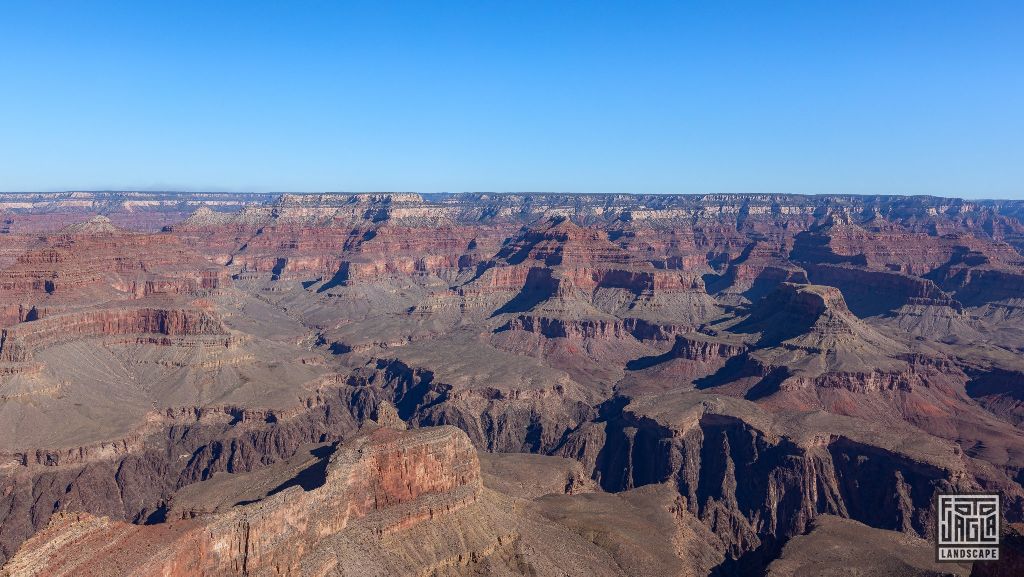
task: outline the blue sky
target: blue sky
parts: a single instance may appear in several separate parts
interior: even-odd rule
[[[0,190],[138,189],[315,191],[339,190],[648,192],[655,193],[752,192],[906,194],[1023,198],[1024,190],[1024,2],[588,2],[519,0],[504,2],[65,2],[0,0]]]

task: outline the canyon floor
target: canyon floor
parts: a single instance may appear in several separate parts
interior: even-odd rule
[[[1024,201],[983,201],[901,196],[448,194],[0,193],[0,577],[65,575],[590,576],[1020,575],[1024,559]],[[1000,492],[1005,546],[999,563],[935,563],[934,495],[952,491]]]

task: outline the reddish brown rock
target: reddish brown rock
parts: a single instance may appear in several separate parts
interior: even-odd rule
[[[197,570],[181,551],[204,551],[201,561],[316,574],[342,566],[354,574],[718,575],[763,573],[791,541],[826,515],[855,519],[864,529],[928,538],[931,496],[938,490],[997,490],[1003,494],[1007,521],[1024,519],[1024,435],[1021,431],[1024,323],[1024,203],[933,198],[769,195],[345,194],[244,196],[130,193],[0,194],[0,357],[0,555],[9,556],[57,513],[52,528],[23,546],[19,558],[41,560],[57,535],[126,544],[125,564],[148,558],[177,571]],[[448,488],[378,508],[352,505],[347,528],[313,539],[303,510],[268,505],[287,493],[297,507],[326,486],[274,491],[285,471],[302,487],[301,472],[322,461],[312,453],[383,424],[402,429],[454,424],[477,450],[537,454],[493,459],[492,482],[468,505],[429,517],[414,512]],[[348,481],[351,490],[401,497],[418,486],[404,472],[376,489]],[[105,551],[83,553],[77,562],[99,567]],[[424,482],[444,481],[444,469],[424,468]],[[382,469],[360,472],[364,481],[399,466],[392,461]],[[214,554],[213,527],[229,544]],[[261,547],[243,545],[248,533]]]
[[[477,501],[481,488],[479,464],[474,450],[465,435],[452,427],[404,433],[383,429],[347,443],[331,457],[319,486],[304,488],[298,484],[253,503],[207,517],[150,526],[132,525],[86,514],[67,514],[54,517],[48,528],[32,538],[2,571],[12,577],[34,575],[109,575],[113,576],[186,575],[324,575],[337,573],[344,561],[332,555],[327,543],[359,519],[381,512],[366,538],[374,539],[450,514]]]

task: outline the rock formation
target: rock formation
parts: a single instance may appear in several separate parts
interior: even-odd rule
[[[0,195],[0,558],[5,575],[93,574],[540,575],[789,575],[848,566],[870,572],[880,563],[923,574],[936,569],[922,557],[933,530],[932,498],[941,490],[1000,491],[1008,525],[1024,521],[1024,203],[898,196],[451,194],[402,193],[249,195],[72,192]],[[854,548],[815,558],[815,550],[855,537],[879,544],[879,554],[856,566]],[[947,569],[957,575],[998,571],[980,564]]]
[[[481,483],[476,453],[466,436],[454,428],[426,429],[403,435],[384,429],[352,440],[328,458],[321,471],[304,470],[292,485],[287,478],[265,496],[253,498],[222,513],[171,521],[158,525],[135,525],[82,513],[57,515],[46,528],[22,547],[24,556],[14,556],[6,570],[8,575],[197,575],[321,575],[341,573],[340,565],[350,564],[343,548],[332,555],[330,541],[361,521],[379,537],[402,531],[409,526],[450,515],[480,499]]]

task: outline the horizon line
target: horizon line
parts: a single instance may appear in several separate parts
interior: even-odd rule
[[[631,196],[635,197],[652,196],[675,197],[739,196],[844,197],[877,198],[928,198],[967,201],[1004,201],[1021,202],[1024,198],[990,197],[972,198],[965,196],[951,196],[936,194],[866,193],[844,193],[731,192],[676,193],[620,192],[539,191],[429,191],[376,190],[358,191],[332,190],[276,191],[219,190],[133,189],[65,189],[63,190],[19,190],[0,191],[0,195],[70,194],[78,193],[99,194],[121,194],[184,195],[188,194],[203,195],[245,195],[268,196],[293,195],[339,195],[384,194],[392,195],[405,194],[430,195],[549,195],[594,196]]]

